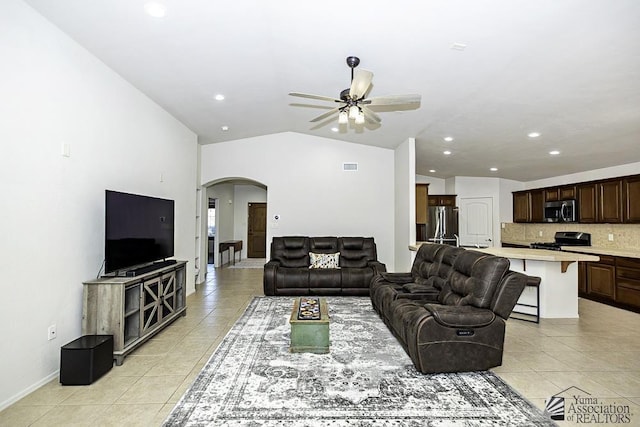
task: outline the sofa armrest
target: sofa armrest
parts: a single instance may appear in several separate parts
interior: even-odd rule
[[[280,262],[278,261],[271,260],[264,265],[263,285],[264,295],[271,296],[275,295],[276,273],[277,270],[280,266]]]
[[[504,319],[507,319],[510,315],[525,287],[526,286],[538,286],[541,280],[539,277],[529,276],[519,272],[509,271],[502,279],[494,295],[491,305],[491,310]]]
[[[424,304],[425,309],[430,312],[436,321],[443,326],[454,328],[470,328],[483,327],[492,323],[496,317],[495,313],[489,309],[484,309],[471,306],[458,306],[435,304]]]
[[[395,273],[383,272],[378,274],[387,282],[394,284],[398,284],[403,285],[408,283],[412,283],[414,279],[410,273]]]
[[[374,272],[374,276],[376,274],[385,273],[386,271],[386,265],[378,261],[367,261],[367,266],[372,268]]]

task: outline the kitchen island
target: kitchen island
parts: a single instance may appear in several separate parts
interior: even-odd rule
[[[578,318],[578,261],[599,261],[599,256],[541,249],[517,248],[469,248],[469,249],[507,258],[511,261],[510,269],[541,278],[539,289],[539,310],[541,318]],[[518,311],[532,315],[536,309],[527,306],[537,306],[537,289],[528,286],[524,291],[519,301]],[[409,247],[412,251],[416,251],[423,243],[419,242]]]
[[[536,276],[541,278],[539,290],[540,318],[578,318],[578,261],[599,261],[599,256],[540,249],[518,248],[486,248],[476,250],[498,256],[504,257],[510,260],[512,270],[522,272],[532,276]],[[520,304],[535,305],[537,296],[535,288],[526,288],[519,301]]]

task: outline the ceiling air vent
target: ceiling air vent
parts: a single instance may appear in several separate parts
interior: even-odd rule
[[[358,171],[358,163],[352,162],[347,162],[343,163],[343,171]]]

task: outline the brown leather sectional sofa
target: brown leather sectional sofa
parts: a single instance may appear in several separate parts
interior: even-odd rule
[[[502,364],[505,329],[505,323],[527,283],[539,283],[540,279],[509,270],[509,259],[445,245],[426,244],[418,250],[410,273],[381,273],[372,280],[370,290],[372,305],[411,358],[416,368],[423,373],[454,372],[485,370]]]
[[[274,237],[271,244],[270,260],[264,266],[263,286],[265,295],[337,295],[368,296],[370,283],[373,277],[382,272],[386,272],[386,266],[377,260],[376,245],[372,237],[322,237],[287,236],[283,237]],[[339,254],[337,268],[311,268],[310,254]]]

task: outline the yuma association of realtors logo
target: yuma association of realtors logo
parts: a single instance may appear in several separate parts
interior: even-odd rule
[[[628,424],[632,422],[633,415],[630,411],[630,406],[616,403],[615,399],[607,399],[592,397],[591,394],[577,387],[573,386],[558,393],[547,400],[545,407],[545,412],[552,420],[561,421],[565,420],[579,424]]]

